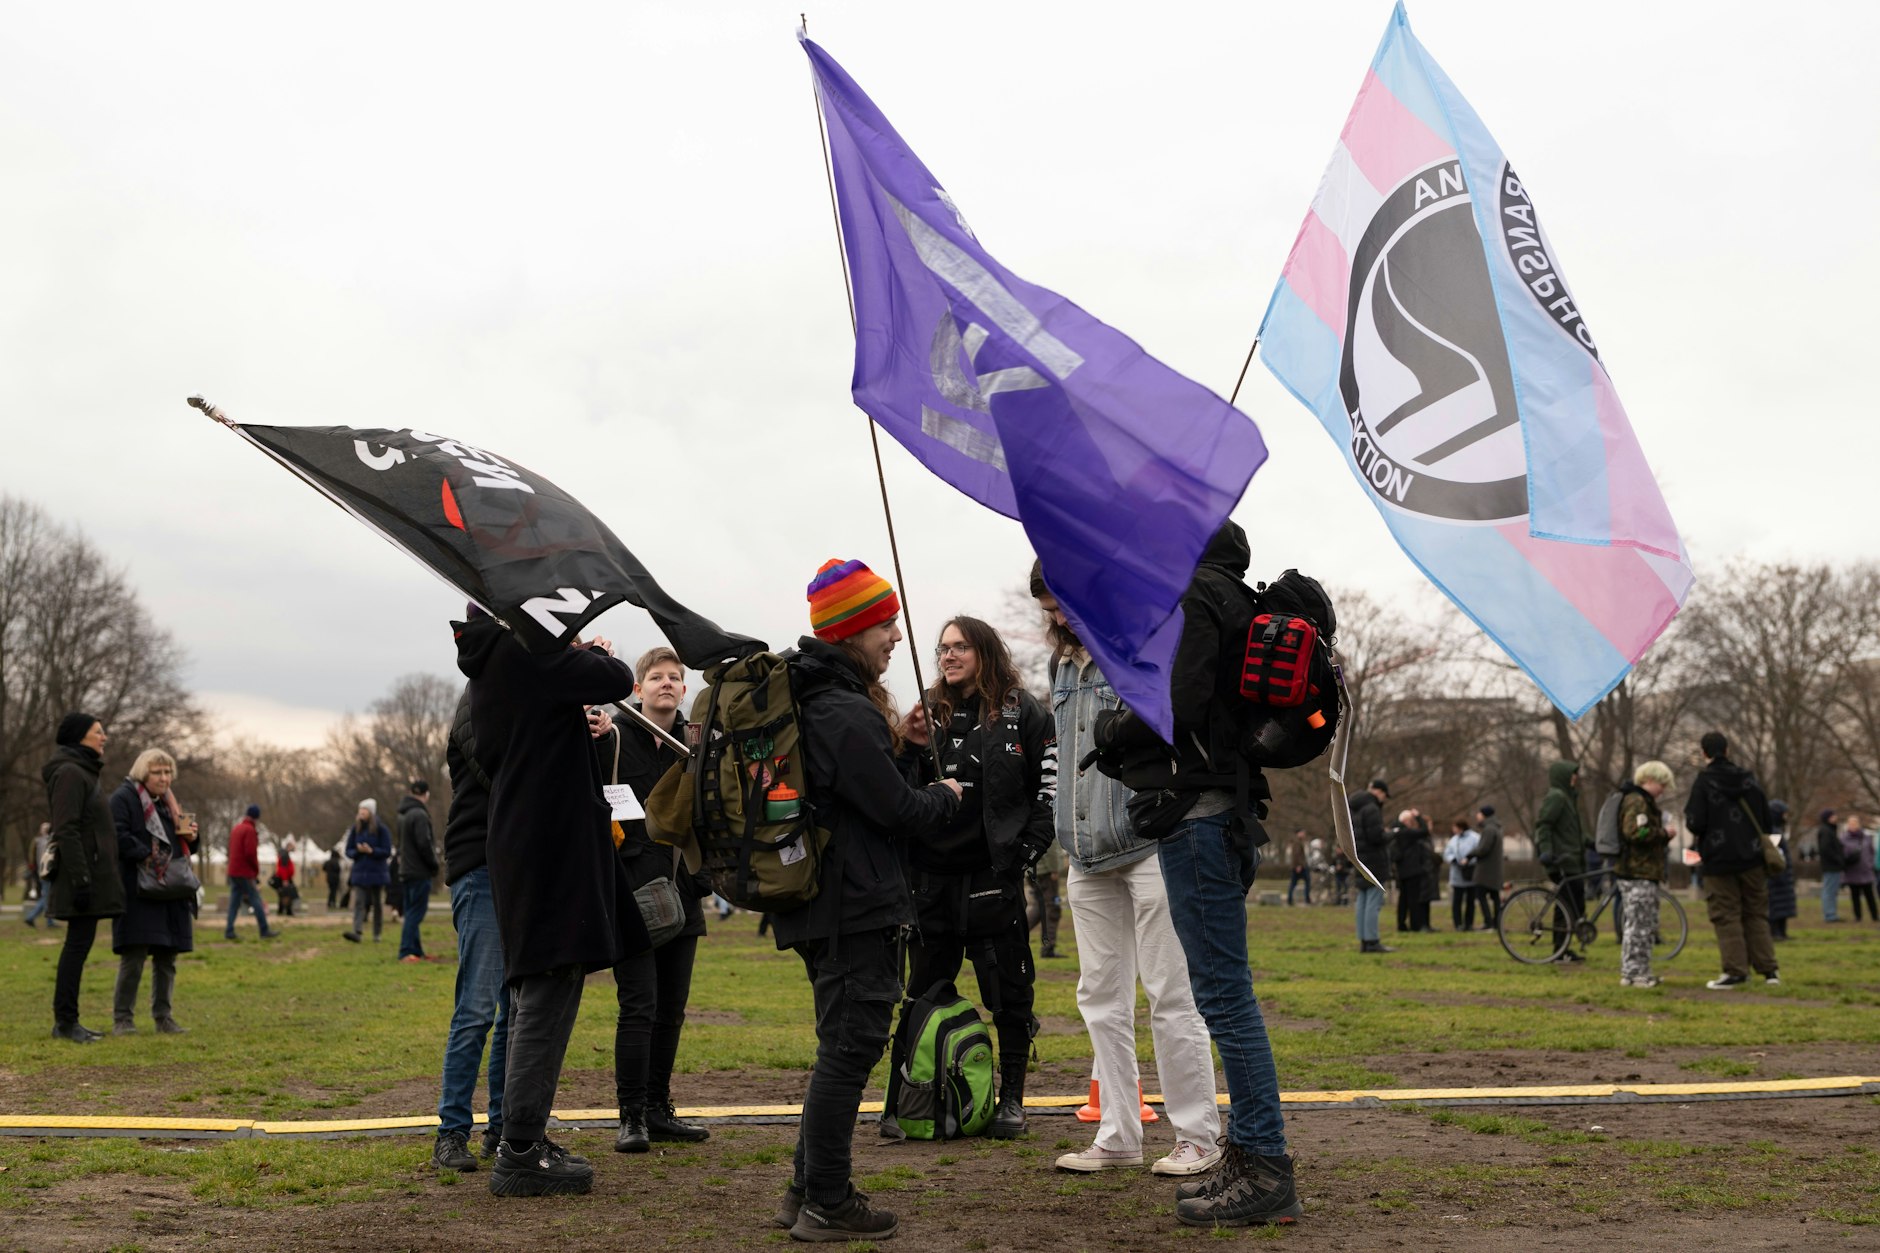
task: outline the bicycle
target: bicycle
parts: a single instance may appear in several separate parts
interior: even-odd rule
[[[1560,960],[1575,942],[1582,951],[1599,936],[1598,921],[1618,899],[1617,879],[1613,879],[1602,897],[1580,918],[1560,892],[1564,884],[1602,878],[1604,871],[1568,877],[1553,886],[1530,886],[1517,890],[1504,900],[1495,926],[1502,946],[1517,961],[1530,964],[1545,964]],[[1689,924],[1682,904],[1660,883],[1656,885],[1659,905],[1658,925],[1652,940],[1653,965],[1674,959],[1688,942]]]

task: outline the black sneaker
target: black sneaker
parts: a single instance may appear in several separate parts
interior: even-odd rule
[[[506,1139],[497,1148],[488,1191],[497,1196],[581,1195],[591,1191],[594,1170],[584,1161],[577,1161],[550,1141],[544,1139],[519,1148]]]
[[[362,942],[362,938],[359,933],[351,931],[341,932],[343,940],[351,943],[358,944]]]
[[[486,1127],[481,1140],[480,1156],[485,1159],[493,1158],[502,1138],[502,1129],[500,1125]]]
[[[709,1128],[679,1118],[672,1102],[668,1100],[648,1104],[644,1126],[653,1141],[702,1142],[710,1138]]]
[[[807,1200],[802,1203],[796,1220],[789,1230],[790,1239],[807,1242],[843,1242],[857,1240],[891,1238],[898,1230],[898,1220],[891,1212],[872,1208],[864,1194],[852,1189],[848,1197],[840,1206],[823,1208]]]
[[[174,1018],[166,1017],[155,1020],[155,1029],[160,1034],[187,1034],[187,1029],[180,1025]]]
[[[787,1187],[777,1213],[772,1220],[773,1226],[786,1230],[793,1228],[801,1212],[806,1196],[794,1183]]]
[[[99,1034],[75,1023],[70,1025],[55,1025],[52,1031],[52,1038],[64,1039],[77,1044],[89,1044],[100,1038]]]
[[[1735,988],[1747,982],[1746,976],[1729,974],[1725,973],[1705,984],[1706,988],[1713,990],[1723,990]]]
[[[1196,1197],[1177,1201],[1176,1216],[1186,1226],[1244,1226],[1260,1224],[1291,1224],[1304,1213],[1296,1192],[1291,1159],[1283,1155],[1269,1156],[1251,1154],[1231,1143],[1226,1148],[1222,1167]]]
[[[441,1131],[436,1138],[431,1162],[437,1169],[461,1172],[471,1172],[477,1169],[477,1157],[468,1150],[466,1133],[458,1131]]]

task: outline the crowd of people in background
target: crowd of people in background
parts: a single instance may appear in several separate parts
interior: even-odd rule
[[[1436,931],[1431,908],[1448,889],[1452,932],[1496,929],[1511,855],[1494,805],[1433,823],[1414,805],[1386,817],[1392,784],[1381,777],[1347,799],[1355,856],[1299,828],[1282,851],[1267,843],[1264,779],[1227,766],[1212,637],[1224,589],[1246,576],[1246,537],[1230,522],[1208,548],[1183,607],[1186,627],[1174,661],[1174,741],[1164,741],[1118,698],[1035,564],[1029,581],[1049,643],[1049,706],[1027,691],[1000,632],[979,618],[954,616],[937,633],[934,682],[904,717],[882,682],[901,634],[895,589],[860,561],[829,561],[807,588],[811,631],[787,654],[806,744],[805,783],[832,835],[813,900],[766,916],[766,928],[802,961],[814,1008],[817,1050],[778,1226],[804,1241],[886,1238],[899,1221],[855,1189],[850,1151],[864,1085],[888,1046],[897,1005],[960,979],[968,961],[997,1038],[997,1100],[987,1135],[1022,1136],[1035,1017],[1032,929],[1052,959],[1063,904],[1077,921],[1078,1007],[1089,1032],[1101,1115],[1094,1140],[1057,1158],[1057,1168],[1082,1174],[1146,1164],[1135,1028],[1137,986],[1146,994],[1171,1141],[1149,1169],[1177,1178],[1176,1218],[1200,1226],[1289,1222],[1300,1213],[1271,1047],[1252,984],[1246,908],[1261,861],[1284,856],[1287,903],[1350,905],[1361,954],[1390,954],[1379,932],[1388,884],[1399,935]],[[595,1167],[547,1138],[549,1114],[587,974],[611,968],[616,990],[614,1073],[622,1154],[711,1134],[678,1114],[671,1091],[711,882],[648,830],[642,807],[700,732],[683,714],[687,670],[674,650],[656,647],[629,667],[599,638],[540,655],[474,606],[454,628],[465,685],[446,742],[451,801],[439,845],[425,778],[410,779],[391,829],[368,797],[321,863],[329,912],[351,911],[346,942],[381,941],[387,903],[402,922],[396,961],[429,963],[422,930],[437,878],[449,891],[459,967],[444,1052],[433,1163],[443,1171],[490,1169],[490,1191],[504,1197],[589,1191]],[[105,726],[76,712],[62,720],[44,776],[51,815],[35,850],[36,902],[23,921],[65,929],[53,992],[55,1037],[86,1044],[103,1037],[78,1021],[82,972],[104,918],[118,958],[112,1031],[133,1034],[146,970],[152,1028],[174,1034],[177,956],[193,950],[199,827],[176,795],[176,760],[158,748],[142,752],[114,789],[101,780]],[[1858,817],[1822,810],[1809,848],[1793,849],[1784,802],[1769,799],[1713,730],[1681,809],[1724,967],[1708,988],[1781,983],[1776,950],[1797,914],[1796,859],[1819,858],[1823,921],[1837,923],[1844,888],[1856,922],[1876,919],[1874,839]],[[1651,949],[1673,841],[1676,774],[1663,761],[1641,763],[1589,829],[1578,764],[1554,762],[1531,834],[1536,860],[1556,891],[1557,961],[1581,961],[1566,936],[1612,883],[1625,988],[1657,987]],[[228,835],[225,941],[248,910],[265,940],[281,934],[260,896],[261,807],[249,804]],[[659,885],[679,895],[683,917],[657,944],[638,900]],[[298,843],[276,846],[276,917],[295,913]],[[487,1045],[488,1129],[473,1151],[474,1101]],[[1229,1089],[1226,1121],[1215,1101],[1215,1051]]]

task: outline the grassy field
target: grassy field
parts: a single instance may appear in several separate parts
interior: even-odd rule
[[[1783,987],[1718,994],[1702,990],[1718,959],[1697,905],[1691,943],[1658,990],[1621,990],[1609,933],[1580,968],[1518,966],[1487,933],[1386,936],[1400,951],[1381,958],[1358,955],[1345,909],[1264,907],[1250,911],[1254,969],[1286,1089],[1880,1074],[1880,926],[1822,926],[1809,903],[1781,950]],[[1700,1224],[1727,1210],[1740,1233],[1799,1221],[1848,1239],[1880,1226],[1880,1158],[1871,1145],[1880,1099],[1714,1105],[1292,1113],[1288,1119],[1309,1188],[1310,1239],[1364,1238],[1382,1228],[1423,1239],[1436,1221],[1453,1248],[1500,1248],[1516,1227],[1529,1247],[1556,1247],[1547,1234],[1622,1216],[1649,1215],[1664,1239],[1704,1238]],[[456,968],[397,964],[395,938],[353,947],[319,915],[290,921],[281,941],[224,943],[215,924],[180,964],[175,1012],[190,1034],[154,1036],[140,1005],[140,1033],[79,1048],[48,1037],[56,936],[0,921],[0,1113],[157,1114],[286,1119],[429,1114]],[[479,1178],[432,1174],[422,1141],[400,1137],[322,1141],[0,1140],[0,1226],[34,1247],[376,1247],[390,1223],[422,1222],[425,1249],[478,1244],[495,1212]],[[858,1137],[863,1186],[923,1221],[895,1243],[901,1249],[1040,1247],[1150,1249],[1172,1236],[1166,1186],[1141,1174],[1090,1179],[1051,1173],[1050,1159],[1089,1135],[1070,1118],[1041,1118],[1029,1139],[887,1149]],[[691,1247],[773,1246],[760,1221],[788,1169],[789,1127],[720,1127],[709,1145],[617,1160],[605,1132],[570,1132],[568,1140],[600,1161],[610,1189],[532,1214],[520,1235],[578,1246],[617,1239],[623,1222],[644,1220]],[[703,943],[676,1089],[682,1104],[796,1100],[814,1047],[801,968],[738,916]],[[1090,1055],[1075,1009],[1075,959],[1040,963],[1037,1095],[1080,1091]],[[613,990],[605,973],[591,980],[564,1076],[561,1108],[605,1108],[610,1087]],[[101,942],[86,973],[85,1021],[107,1029],[114,960]],[[1013,1211],[1058,1218],[1053,1240],[1019,1239],[1003,1217]],[[432,952],[451,951],[447,911],[435,909],[426,930]],[[323,1215],[285,1230],[239,1217],[260,1212]],[[1068,1235],[1091,1212],[1109,1217],[1100,1238]],[[1076,952],[1070,919],[1061,948]]]

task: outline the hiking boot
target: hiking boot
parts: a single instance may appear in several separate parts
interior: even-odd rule
[[[1152,1168],[1152,1174],[1167,1176],[1190,1176],[1204,1173],[1213,1169],[1220,1163],[1224,1152],[1218,1147],[1197,1145],[1191,1142],[1183,1141],[1178,1143],[1174,1151],[1155,1162]]]
[[[777,1212],[772,1221],[773,1226],[786,1230],[793,1228],[796,1223],[804,1204],[805,1194],[793,1183],[787,1187]]]
[[[1175,1213],[1179,1221],[1188,1226],[1244,1226],[1260,1224],[1290,1224],[1304,1213],[1296,1192],[1291,1158],[1283,1155],[1267,1156],[1252,1154],[1231,1143],[1226,1148],[1221,1169],[1196,1196],[1178,1200]]]
[[[477,1169],[477,1159],[467,1148],[468,1135],[459,1131],[440,1131],[435,1140],[432,1163],[437,1169],[471,1173]]]
[[[584,1161],[575,1161],[566,1152],[544,1138],[529,1145],[516,1146],[506,1139],[499,1144],[489,1182],[489,1192],[498,1196],[581,1195],[592,1191],[593,1168]]]
[[[674,1106],[670,1100],[650,1103],[646,1112],[645,1125],[650,1138],[655,1141],[702,1142],[710,1138],[710,1130],[702,1125],[686,1121],[678,1117]]]
[[[644,1111],[640,1109],[623,1109],[620,1113],[619,1129],[614,1147],[615,1152],[626,1153],[644,1153],[650,1150],[650,1141]]]
[[[1027,1124],[1021,1091],[1002,1095],[996,1107],[993,1118],[986,1131],[988,1137],[1000,1139],[1016,1139],[1026,1134]]]
[[[95,1032],[76,1023],[68,1025],[55,1025],[52,1031],[52,1038],[64,1039],[77,1044],[89,1044],[103,1037],[101,1033]]]
[[[898,1231],[898,1220],[891,1212],[872,1208],[864,1194],[852,1189],[848,1197],[841,1205],[825,1208],[805,1199],[789,1232],[791,1239],[807,1242],[834,1242],[890,1238]]]
[[[1056,1159],[1055,1165],[1057,1169],[1081,1173],[1093,1173],[1112,1168],[1141,1167],[1144,1161],[1142,1153],[1103,1148],[1094,1144],[1084,1149],[1065,1154]]]
[[[155,1030],[160,1034],[186,1034],[187,1030],[172,1018],[166,1017],[155,1020]]]
[[[1725,973],[1705,984],[1706,988],[1713,990],[1726,990],[1735,988],[1747,982],[1746,976]]]

